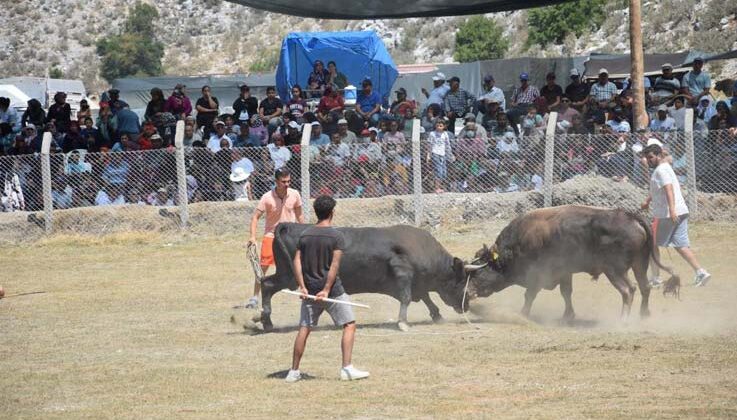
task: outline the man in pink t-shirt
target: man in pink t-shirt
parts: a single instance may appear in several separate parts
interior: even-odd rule
[[[304,223],[301,194],[296,190],[289,188],[291,177],[288,168],[280,168],[275,171],[276,187],[261,197],[251,220],[249,245],[256,243],[256,233],[259,219],[262,215],[266,215],[264,236],[262,241],[260,261],[261,269],[265,275],[270,265],[274,265],[274,260],[272,248],[275,228],[280,222],[295,222]],[[258,296],[260,292],[260,279],[256,279],[254,286],[254,294],[246,305],[249,309],[258,307]]]

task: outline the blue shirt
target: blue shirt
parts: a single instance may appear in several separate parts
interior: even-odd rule
[[[449,84],[445,83],[439,87],[433,89],[430,93],[428,97],[428,102],[427,100],[428,105],[434,103],[442,105],[445,97],[448,92],[450,88]]]
[[[316,137],[311,137],[310,141],[310,145],[313,146],[321,146],[326,145],[330,143],[330,139],[329,138],[326,134],[322,133],[321,133],[319,137],[315,138]]]
[[[710,76],[707,72],[703,71],[696,75],[693,71],[689,71],[689,72],[685,74],[683,78],[683,82],[689,89],[691,95],[696,96],[702,93],[704,89],[711,88],[711,81]]]
[[[134,134],[140,133],[140,122],[137,114],[129,109],[125,108],[119,110],[116,115],[118,122],[118,129],[119,133]]]
[[[362,91],[357,94],[357,104],[360,108],[362,112],[366,113],[374,109],[376,105],[380,105],[382,101],[381,97],[374,91],[367,95]]]

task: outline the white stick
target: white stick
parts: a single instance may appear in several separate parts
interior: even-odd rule
[[[325,298],[320,300],[322,301],[332,303],[344,304],[352,306],[370,309],[370,306],[363,304],[347,301],[343,301],[329,298]],[[292,291],[288,289],[282,289],[281,291],[285,293],[297,296],[304,296],[308,298],[313,300],[317,300],[317,297],[314,295],[304,295],[301,293],[296,291]]]

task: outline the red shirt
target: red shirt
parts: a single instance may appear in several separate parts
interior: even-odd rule
[[[336,108],[342,108],[344,105],[344,98],[340,95],[335,97],[327,96],[323,96],[320,101],[318,107],[318,112],[323,113],[328,113],[331,109]]]

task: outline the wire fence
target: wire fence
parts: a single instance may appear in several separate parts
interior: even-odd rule
[[[308,221],[311,213],[308,200],[324,194],[355,204],[352,212],[341,221],[344,225],[433,224],[449,208],[458,208],[462,219],[471,220],[501,215],[508,218],[538,207],[562,204],[582,204],[637,209],[648,193],[650,170],[639,152],[651,142],[659,142],[667,150],[692,214],[709,220],[734,220],[737,185],[737,129],[608,134],[564,134],[552,123],[546,131],[517,136],[511,131],[485,132],[484,127],[468,124],[456,133],[421,132],[418,119],[410,131],[384,133],[381,139],[373,132],[367,137],[351,135],[313,138],[309,124],[305,126],[301,145],[236,148],[225,146],[219,150],[178,146],[148,151],[89,153],[78,149],[65,154],[48,153],[0,157],[0,171],[3,175],[2,212],[44,212],[43,225],[49,233],[53,228],[54,211],[82,207],[114,207],[119,214],[143,206],[158,208],[160,216],[176,216],[178,226],[187,228],[190,207],[201,202],[255,202],[274,186],[274,169],[290,168],[293,188],[301,191]]]

